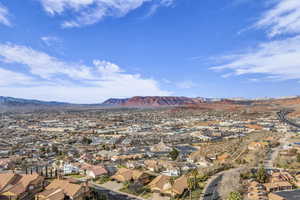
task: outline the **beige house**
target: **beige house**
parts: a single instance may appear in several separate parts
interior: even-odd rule
[[[56,179],[48,185],[44,191],[36,195],[35,199],[38,200],[60,200],[65,198],[69,198],[73,200],[83,200],[87,197],[89,196],[89,189],[87,186],[76,184],[70,183],[69,181]]]
[[[183,194],[186,189],[188,189],[188,178],[184,175],[179,178],[175,180],[174,180],[173,184],[170,176],[161,175],[157,177],[152,181],[148,184],[148,186],[152,192],[156,192],[162,194],[175,197],[175,196],[179,196]]]
[[[280,181],[282,182],[269,183],[265,183],[264,186],[265,186],[267,191],[270,192],[280,191],[285,190],[291,190],[293,189],[293,185],[288,182],[284,181]]]
[[[41,191],[42,191],[44,183],[44,178],[41,176],[37,174],[21,174],[11,173],[7,173],[5,174],[0,174],[0,199],[19,200],[24,200],[31,199],[37,193]]]
[[[269,193],[268,196],[269,200],[288,200],[278,195],[273,193]]]
[[[142,171],[138,170],[133,170],[124,168],[120,168],[117,173],[113,176],[110,178],[119,182],[134,181],[138,181],[143,184],[145,184],[149,183],[149,175],[146,173]]]

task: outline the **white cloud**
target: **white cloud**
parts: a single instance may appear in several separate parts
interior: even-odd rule
[[[59,45],[61,44],[61,40],[57,37],[53,36],[44,36],[40,38],[43,42],[44,44],[50,47],[51,46]]]
[[[89,103],[100,103],[110,98],[123,98],[135,96],[139,95],[143,96],[152,95],[156,96],[157,95],[167,96],[171,94],[156,89],[151,91],[147,91],[149,88],[136,87],[125,83],[125,86],[120,85],[116,86],[112,86],[108,88],[96,87],[83,87],[74,85],[70,86],[56,85],[58,86],[48,86],[46,85],[30,87],[0,87],[0,94],[6,96],[10,96],[20,98],[32,99],[36,99],[48,101],[57,101],[73,103],[80,103],[84,104]]]
[[[167,6],[168,7],[174,4],[175,0],[161,0],[160,4],[164,6]]]
[[[268,35],[271,37],[278,35],[285,34],[291,34],[300,33],[300,1],[298,0],[280,0],[282,1],[277,1],[277,3],[269,10],[262,16],[262,18],[254,25],[258,28],[268,28]]]
[[[140,95],[154,95],[163,96],[171,94],[167,91],[161,90],[158,82],[153,79],[144,78],[139,74],[133,74],[127,73],[117,65],[108,61],[94,60],[92,66],[79,65],[62,61],[43,52],[37,51],[25,46],[21,46],[9,44],[0,44],[0,62],[11,64],[21,64],[25,66],[28,71],[27,75],[5,70],[0,68],[0,80],[0,92],[2,95],[28,98],[35,98],[45,100],[55,100],[72,102],[77,103],[98,103],[108,98],[115,97],[128,97]],[[16,87],[16,85],[29,85],[25,87],[20,86]],[[66,80],[64,76],[69,77]]]
[[[228,56],[223,58],[223,60],[226,64],[221,65],[211,68],[217,70],[228,70],[233,71],[224,75],[227,77],[233,75],[258,74],[267,75],[267,78],[272,79],[278,79],[282,80],[293,79],[300,79],[300,35],[292,38],[282,40],[278,40],[264,43],[261,44],[257,47],[250,51],[245,53]]]
[[[7,8],[5,7],[0,3],[0,23],[3,24],[7,26],[11,26],[11,23],[8,18],[9,14],[9,12]]]
[[[300,0],[280,0],[275,2],[270,9],[265,12],[255,25],[257,28],[266,30],[267,34],[271,40],[267,42],[262,42],[247,52],[224,56],[219,58],[222,64],[211,68],[211,69],[219,71],[225,71],[227,72],[221,76],[225,78],[235,75],[255,74],[260,76],[260,78],[249,78],[250,81],[267,80],[288,80],[293,79],[300,80]],[[286,35],[280,39],[274,39],[274,36],[278,36],[281,35]]]
[[[93,78],[87,66],[70,63],[63,62],[59,60],[54,57],[52,57],[45,53],[37,51],[27,47],[10,44],[0,44],[0,60],[6,63],[16,63],[25,65],[29,67],[32,74],[37,75],[45,79],[48,79],[57,74],[63,74],[68,76],[74,79],[79,79],[84,78],[89,79]]]
[[[174,0],[40,0],[40,1],[46,12],[47,12],[51,15],[62,15],[66,11],[71,11],[73,18],[65,21],[61,25],[66,28],[75,27],[79,27],[94,24],[98,22],[107,16],[118,17],[122,17],[126,15],[130,12],[140,7],[147,2],[153,2],[158,5],[165,6],[169,6],[173,4]]]
[[[41,0],[41,2],[45,10],[49,13],[53,15],[57,14],[61,14],[66,9],[73,9],[78,11],[79,10],[83,7],[89,6],[90,5],[94,3],[94,0]]]
[[[175,0],[162,0],[158,2],[153,4],[153,6],[152,4],[148,12],[145,16],[144,18],[146,18],[154,15],[160,7],[169,7],[173,5]]]
[[[98,69],[98,71],[102,74],[107,75],[111,75],[113,74],[122,72],[122,71],[119,66],[110,62],[98,60],[94,60],[93,63]]]
[[[31,77],[21,73],[11,71],[1,68],[0,69],[0,86],[5,86],[18,84],[16,85],[23,85],[32,84],[34,80]]]

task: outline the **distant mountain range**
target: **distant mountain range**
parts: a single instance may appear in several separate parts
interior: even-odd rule
[[[50,101],[43,101],[31,99],[25,99],[9,97],[0,96],[0,106],[62,106],[73,105],[71,104],[62,102]]]
[[[144,97],[138,96],[128,99],[125,103],[121,104],[124,106],[131,107],[137,106],[141,107],[146,106],[152,106],[156,107],[161,106],[177,106],[191,104],[197,104],[202,102],[203,101],[196,98],[180,97],[174,97],[168,96],[170,97],[151,96],[146,96]]]
[[[107,100],[102,103],[96,104],[73,104],[64,102],[48,101],[44,101],[9,97],[0,96],[0,108],[19,107],[19,108],[26,107],[86,107],[88,106],[93,107],[145,107],[175,106],[192,105],[198,105],[202,103],[207,103],[220,102],[225,103],[244,104],[248,104],[255,101],[261,101],[274,100],[274,98],[251,99],[235,98],[228,99],[216,98],[205,98],[201,97],[193,98],[186,97],[166,96],[138,96],[130,98],[112,98]],[[284,97],[276,98],[280,100],[297,98],[297,95],[292,97]]]
[[[112,106],[121,105],[125,103],[130,99],[128,98],[121,99],[115,98],[111,98],[107,100],[102,103],[102,105],[108,106]]]
[[[194,104],[198,104],[205,101],[208,101],[208,99],[200,98],[178,97],[172,96],[167,97],[163,96],[138,96],[130,98],[112,98],[107,100],[102,103],[96,104],[73,104],[62,102],[49,101],[45,101],[17,98],[0,96],[0,106],[13,107],[51,107],[68,106],[72,107],[81,106],[100,106],[111,107],[115,106],[130,107],[148,107],[171,106],[176,106]]]
[[[191,105],[195,105],[207,102],[237,102],[237,100],[230,99],[214,98],[205,98],[201,97],[193,98],[187,97],[165,96],[136,96],[136,97],[120,99],[117,98],[109,99],[101,104],[103,105],[110,106],[114,106],[135,107],[149,107],[170,106],[174,106]]]

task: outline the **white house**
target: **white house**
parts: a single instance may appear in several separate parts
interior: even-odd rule
[[[92,167],[86,171],[86,175],[89,177],[93,178],[97,178],[103,175],[104,175],[108,174],[107,170],[103,167],[99,166],[94,166]]]
[[[79,173],[79,167],[75,166],[71,164],[64,164],[62,168],[63,172],[64,175],[73,174]]]
[[[181,173],[179,168],[173,167],[169,168],[166,169],[166,170],[162,172],[163,175],[170,176],[180,176],[180,172]]]

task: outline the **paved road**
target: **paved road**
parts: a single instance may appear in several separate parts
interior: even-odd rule
[[[276,159],[278,155],[280,150],[282,150],[284,145],[285,145],[287,141],[291,136],[290,134],[285,134],[285,137],[284,137],[279,140],[280,144],[280,145],[276,147],[271,149],[268,153],[267,155],[267,159],[264,162],[264,166],[266,169],[271,168],[275,167],[274,166],[274,162]]]
[[[278,117],[281,121],[286,123],[297,128],[300,128],[300,125],[296,123],[295,123],[286,117],[286,115],[294,111],[290,110],[281,110],[281,111],[277,113]]]
[[[123,192],[110,190],[99,185],[94,183],[89,184],[90,188],[100,194],[105,195],[108,199],[109,200],[145,200],[145,199],[124,193]]]
[[[222,179],[223,174],[221,174],[219,175],[213,179],[212,180],[208,185],[208,187],[206,189],[204,193],[203,200],[217,200],[219,197],[217,190],[218,190],[218,186]]]
[[[220,172],[210,178],[207,183],[203,191],[203,195],[200,198],[200,200],[215,200],[219,199],[219,195],[217,190],[220,183],[224,174],[229,173],[230,173],[241,170],[243,168],[233,168],[235,169],[231,169],[224,171]]]
[[[226,173],[232,172],[232,170],[240,170],[240,168],[235,168],[237,169],[233,169],[221,172],[211,177],[208,181],[205,187],[203,192],[203,196],[200,197],[200,200],[214,200],[218,199],[218,194],[217,190],[220,183],[222,179],[222,176]],[[279,142],[281,142],[279,146],[274,148],[268,153],[266,161],[264,163],[265,168],[268,169],[272,169],[277,170],[273,168],[273,164],[279,152],[283,147],[287,141],[291,136],[290,134],[286,134],[285,137],[281,138]],[[277,114],[280,120],[290,125],[295,127],[300,128],[300,125],[297,124],[293,122],[286,118],[286,115],[291,111],[283,111],[283,110],[277,113]]]
[[[283,147],[286,143],[289,138],[291,138],[292,135],[290,134],[285,134],[285,136],[279,140],[280,144],[278,147],[272,148],[270,152],[268,153],[267,158],[264,163],[264,167],[267,168],[273,168],[274,162],[278,155],[279,151],[283,149]],[[297,124],[293,122],[286,118],[286,115],[294,111],[288,110],[281,110],[281,111],[277,113],[279,119],[283,122],[295,127],[300,128],[300,125]]]

